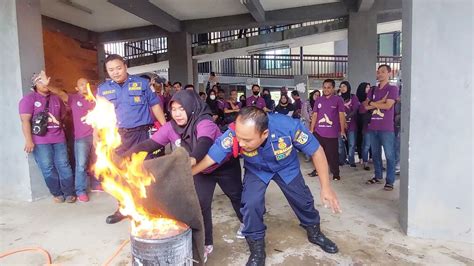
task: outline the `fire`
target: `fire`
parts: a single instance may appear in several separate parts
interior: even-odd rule
[[[93,127],[97,133],[98,138],[95,149],[97,160],[96,164],[93,166],[96,176],[102,178],[102,185],[103,189],[117,199],[120,205],[119,209],[122,214],[131,217],[132,221],[132,234],[139,237],[148,238],[156,237],[161,238],[178,234],[184,231],[188,227],[178,221],[164,217],[157,217],[150,215],[138,201],[138,199],[147,198],[146,189],[155,179],[153,175],[145,170],[142,166],[147,154],[146,152],[141,152],[137,154],[133,154],[131,158],[122,159],[116,158],[115,149],[121,145],[121,138],[118,131],[114,105],[102,97],[98,96],[96,100],[96,107],[86,115],[85,122]]]
[[[85,99],[90,102],[94,102],[93,101],[95,102],[96,100],[91,90],[90,85],[88,82],[86,85],[87,91],[87,95],[85,95]]]

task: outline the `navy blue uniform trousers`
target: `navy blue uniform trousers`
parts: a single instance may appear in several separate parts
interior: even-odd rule
[[[263,220],[263,216],[265,212],[265,193],[268,186],[260,178],[250,171],[246,170],[244,175],[242,199],[242,206],[241,210],[245,227],[242,233],[246,236],[254,240],[264,239],[266,227]],[[315,208],[313,196],[309,188],[305,183],[301,172],[287,185],[278,174],[275,174],[272,179],[279,186],[299,220],[302,226],[309,226],[321,223],[319,213]]]

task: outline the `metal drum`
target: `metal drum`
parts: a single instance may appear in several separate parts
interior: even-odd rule
[[[192,248],[192,231],[189,227],[187,230],[180,234],[170,237],[159,239],[144,239],[131,235],[132,265],[136,266],[167,265],[193,265],[192,257],[193,259]]]

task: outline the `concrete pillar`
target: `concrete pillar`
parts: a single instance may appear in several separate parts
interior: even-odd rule
[[[97,46],[97,58],[98,70],[98,74],[99,82],[100,82],[104,81],[106,77],[105,68],[104,64],[106,56],[105,54],[104,45],[103,43],[98,43]]]
[[[403,0],[403,55],[402,68],[403,72],[402,109],[400,207],[400,223],[409,236],[471,242],[474,238],[472,225],[473,209],[473,114],[472,110],[473,94],[473,30],[472,16],[473,4],[472,0],[442,1],[421,0],[417,1]]]
[[[0,78],[3,88],[0,94],[0,107],[2,135],[0,139],[0,146],[3,150],[0,154],[0,198],[14,200],[29,201],[49,195],[43,178],[34,161],[33,155],[27,155],[23,150],[25,144],[18,112],[18,102],[25,94],[30,93],[31,74],[45,68],[44,57],[42,27],[39,0],[5,0],[0,2],[0,57],[3,61],[0,65]]]
[[[364,12],[350,12],[349,16],[348,39],[348,79],[354,88],[361,82],[369,82],[374,85],[376,77],[377,47],[377,15],[375,11],[371,10]]]
[[[178,81],[185,85],[194,83],[193,74],[192,49],[191,51],[191,34],[184,32],[177,32],[175,33],[170,33],[167,39],[168,43],[169,65],[169,81],[174,82]]]
[[[194,59],[192,61],[193,73],[192,71],[193,77],[193,83],[196,92],[198,92],[200,91],[199,84],[198,61]]]

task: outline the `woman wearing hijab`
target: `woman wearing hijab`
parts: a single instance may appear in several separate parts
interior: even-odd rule
[[[368,126],[367,122],[365,118],[367,111],[363,105],[361,104],[359,108],[357,116],[357,149],[359,156],[360,161],[364,164],[364,170],[370,171],[368,164],[370,145],[369,139],[367,135],[367,126]],[[371,83],[363,82],[359,84],[356,92],[356,96],[360,103],[364,102],[367,98],[367,95],[371,87],[370,84]]]
[[[275,112],[278,113],[285,115],[288,115],[289,113],[294,111],[294,108],[292,103],[289,103],[289,101],[288,96],[284,95],[281,95],[279,103],[275,108]]]
[[[240,107],[242,108],[246,106],[246,99],[245,95],[241,95],[239,98]]]
[[[346,123],[348,126],[346,130],[347,139],[348,145],[348,150],[347,155],[350,167],[356,167],[354,155],[355,155],[356,134],[357,130],[357,114],[359,109],[360,103],[357,97],[353,94],[351,94],[351,84],[347,81],[341,81],[340,88],[341,96],[343,100],[346,117]],[[340,163],[344,164],[346,160],[345,146],[344,141],[341,137],[339,140],[339,156]]]
[[[264,88],[262,94],[263,99],[265,100],[266,106],[270,111],[270,112],[274,110],[275,106],[275,101],[271,99],[270,89]]]
[[[206,103],[209,107],[212,114],[213,121],[217,124],[219,125],[221,121],[221,119],[220,119],[222,115],[220,110],[219,107],[219,103],[217,99],[217,92],[213,89],[209,91],[208,96],[206,100]]]
[[[129,157],[133,153],[144,151],[150,152],[162,148],[169,143],[173,143],[186,149],[190,156],[193,164],[202,160],[216,139],[222,134],[218,127],[212,120],[212,113],[209,107],[201,101],[197,93],[189,90],[183,90],[175,93],[170,101],[169,106],[172,119],[166,123],[149,139],[133,147],[127,152],[126,157]],[[212,252],[213,248],[212,216],[211,207],[214,191],[217,183],[231,201],[232,205],[241,225],[237,233],[237,238],[244,238],[241,232],[243,227],[242,220],[242,216],[240,212],[242,191],[241,170],[239,159],[229,156],[224,162],[218,165],[216,164],[210,167],[203,172],[194,176],[194,183],[199,200],[204,221],[205,235],[205,248],[206,256]]]

